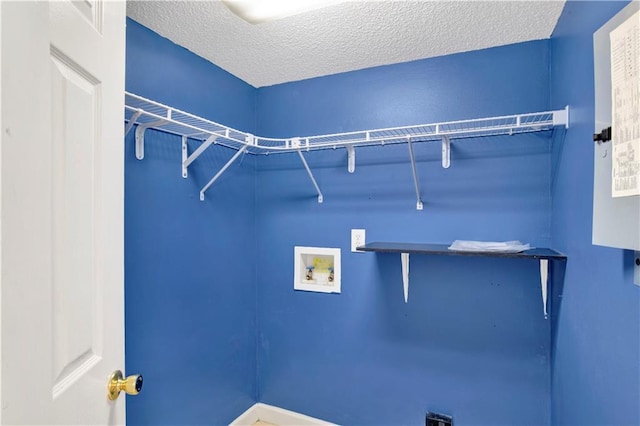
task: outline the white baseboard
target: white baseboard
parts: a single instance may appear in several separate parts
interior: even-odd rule
[[[315,425],[330,426],[335,426],[334,424],[315,418],[284,409],[277,407],[261,403],[256,403],[232,422],[229,426],[250,426],[259,420],[279,426],[311,426]]]

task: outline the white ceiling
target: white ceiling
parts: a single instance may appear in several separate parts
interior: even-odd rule
[[[232,13],[221,1],[128,1],[127,15],[163,36],[201,56],[252,85],[258,87],[366,68],[532,40],[549,38],[557,22],[565,1],[349,1],[271,22],[249,24]]]

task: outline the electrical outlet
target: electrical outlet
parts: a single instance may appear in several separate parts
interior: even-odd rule
[[[362,253],[362,250],[358,250],[355,248],[362,246],[366,244],[365,233],[366,233],[365,229],[351,229],[351,251],[354,252]]]

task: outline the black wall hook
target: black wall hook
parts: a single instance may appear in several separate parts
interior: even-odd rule
[[[611,140],[612,129],[611,125],[610,127],[603,129],[599,134],[594,132],[593,137],[593,141],[599,143],[607,142]]]

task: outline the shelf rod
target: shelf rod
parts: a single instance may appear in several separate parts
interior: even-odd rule
[[[234,155],[218,172],[200,191],[200,200],[204,202],[204,194],[209,188],[231,165],[239,156],[243,154],[248,147],[247,145],[243,145]]]
[[[186,160],[184,161],[183,166],[185,169],[189,167],[207,148],[217,140],[218,135],[212,135],[202,143],[192,154],[188,156]]]
[[[323,195],[310,169],[305,158],[300,149],[298,149],[298,153],[305,168],[318,194],[318,203],[322,203],[323,201]]]
[[[139,109],[133,113],[133,114],[129,120],[125,128],[124,134],[125,138],[126,136],[135,124],[137,119],[139,118],[143,111]]]
[[[420,189],[415,160],[411,137],[408,137],[407,140],[409,151],[412,169],[414,183],[417,201],[416,206],[416,210],[423,210],[423,204],[421,200]]]

